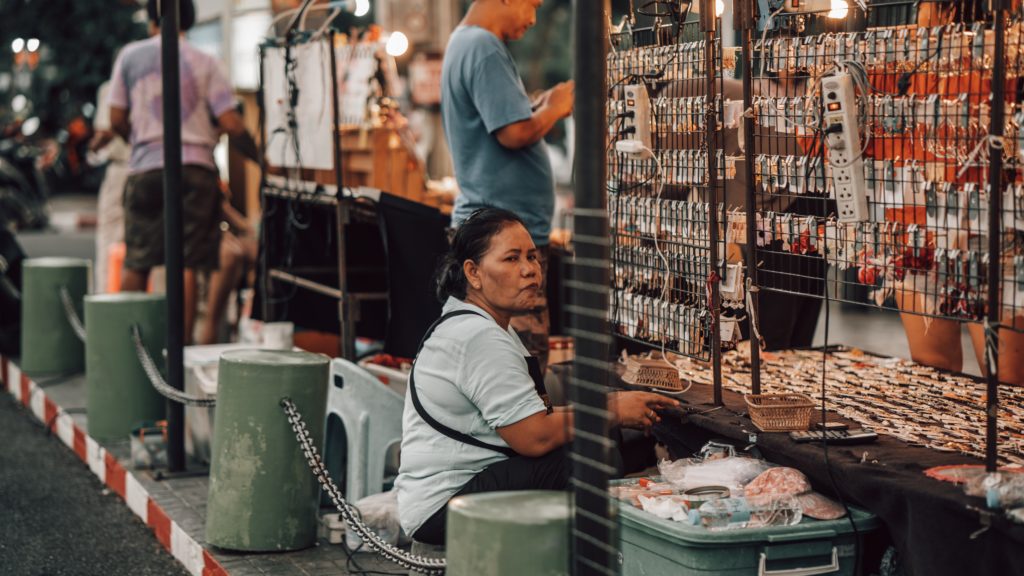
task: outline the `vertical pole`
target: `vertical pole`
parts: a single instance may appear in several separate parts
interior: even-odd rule
[[[258,86],[257,99],[259,103],[260,187],[260,217],[262,221],[259,227],[260,242],[259,249],[259,258],[257,264],[257,282],[261,283],[262,292],[261,305],[261,317],[264,322],[274,321],[271,312],[271,291],[272,281],[269,275],[268,267],[269,227],[267,217],[267,198],[265,193],[267,181],[267,162],[266,111],[264,77],[264,58],[268,44],[261,44],[258,51]]]
[[[744,169],[747,182],[745,200],[747,244],[746,249],[746,273],[752,289],[757,287],[757,267],[756,220],[755,179],[753,162],[754,156],[754,120],[752,115],[744,113],[743,124]],[[753,104],[752,85],[752,37],[755,18],[755,7],[754,0],[737,0],[735,6],[739,7],[736,16],[737,27],[741,32],[743,76],[742,80],[743,106],[744,110],[750,110]],[[759,304],[756,291],[749,294],[754,309],[746,311],[750,328],[751,393],[761,394],[759,341],[754,334],[755,313]]]
[[[342,134],[340,130],[340,108],[338,88],[336,52],[334,46],[334,32],[329,37],[330,60],[332,85],[333,127],[332,131],[334,158],[334,169],[337,188],[336,195],[336,228],[339,287],[341,294],[338,304],[339,326],[339,354],[344,358],[355,361],[355,324],[352,316],[355,312],[354,308],[360,304],[350,299],[347,284],[347,265],[345,237],[349,217],[348,206],[349,199],[345,193],[342,148]]]
[[[355,348],[355,322],[353,316],[359,303],[350,296],[347,283],[347,276],[346,233],[350,219],[349,204],[353,200],[347,196],[342,194],[342,189],[339,185],[336,201],[336,225],[338,272],[338,287],[341,294],[338,303],[339,325],[339,352],[342,357],[355,363],[356,359]]]
[[[607,171],[606,75],[607,27],[611,1],[575,0],[573,7],[575,30],[574,52],[576,88],[575,116],[577,157],[587,160],[575,163],[576,208],[574,214],[576,245],[570,287],[570,332],[576,340],[576,354],[570,392],[575,409],[575,439],[571,447],[572,469],[572,496],[575,504],[571,540],[571,573],[577,576],[618,575],[617,504],[608,498],[607,483],[615,469],[610,465],[614,444],[609,438],[609,415],[606,408],[611,340],[607,318],[609,278],[608,243],[598,240],[609,236],[606,201]]]
[[[998,328],[1001,318],[1000,288],[1001,284],[1000,260],[1001,248],[1003,148],[1000,141],[1004,135],[1005,119],[1006,60],[1004,44],[1006,13],[1004,0],[992,0],[991,5],[995,18],[994,68],[992,78],[992,102],[989,131],[991,138],[989,146],[989,187],[990,197],[989,215],[988,312],[985,327],[985,360],[987,384],[986,423],[986,471],[996,472],[998,452],[997,422],[998,416]]]
[[[716,95],[722,97],[722,90],[715,86],[717,65],[715,0],[701,0],[701,15],[705,39],[705,64],[707,107],[705,111],[706,119],[705,149],[707,154],[708,186],[707,196],[709,205],[709,252],[710,268],[708,280],[710,295],[710,315],[711,355],[713,379],[713,398],[715,405],[722,405],[721,341],[719,312],[720,306],[720,272],[723,268],[725,254],[719,252],[719,205],[717,151],[722,148],[718,144],[717,110],[714,104]]]
[[[182,161],[179,59],[179,0],[162,0],[161,5],[161,58],[163,89],[164,198],[167,320],[167,384],[178,390],[184,390],[183,359],[184,333],[184,292],[182,200]],[[168,439],[168,468],[171,473],[185,470],[184,437],[184,408],[181,404],[167,400]]]
[[[341,136],[339,127],[340,123],[339,85],[337,79],[337,57],[335,47],[335,33],[333,29],[327,36],[328,48],[330,52],[330,70],[332,101],[332,132],[336,191],[336,198],[342,198],[343,176]]]

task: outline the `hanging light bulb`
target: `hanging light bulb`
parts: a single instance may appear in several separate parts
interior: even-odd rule
[[[725,9],[725,5],[724,0],[715,0],[715,11],[716,17],[721,17]]]
[[[405,54],[409,47],[409,41],[407,36],[403,32],[396,31],[390,35],[386,43],[386,51],[390,56],[399,57]]]
[[[366,15],[370,9],[370,0],[356,0],[356,7],[353,14],[357,17],[361,17]]]
[[[24,48],[25,44],[25,40],[22,38],[17,38],[11,42],[11,46],[12,52],[16,53],[20,53]]]
[[[36,38],[29,38],[26,43],[26,47],[29,52],[34,52],[38,50],[40,45],[40,41]]]
[[[841,19],[847,17],[849,10],[848,2],[845,0],[831,0],[831,9],[826,16],[831,19]]]

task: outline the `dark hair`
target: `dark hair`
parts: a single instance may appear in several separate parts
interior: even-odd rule
[[[465,299],[467,292],[467,280],[462,266],[467,259],[478,263],[489,248],[492,238],[510,224],[517,223],[525,227],[523,220],[513,212],[503,209],[491,207],[486,207],[474,211],[458,228],[451,243],[450,249],[442,258],[435,273],[436,296],[443,303],[451,296],[461,299]]]
[[[180,31],[186,31],[191,29],[195,22],[195,10],[192,0],[179,0],[179,15]],[[167,0],[147,0],[147,12],[150,21],[159,26],[161,21],[161,13],[163,6]]]

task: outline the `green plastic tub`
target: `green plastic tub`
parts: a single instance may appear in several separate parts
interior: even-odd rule
[[[567,576],[569,572],[569,530],[572,511],[569,493],[556,491],[510,491],[472,494],[453,498],[449,505],[447,515],[447,576]]]
[[[67,288],[79,319],[83,310],[82,298],[88,293],[90,270],[90,261],[73,258],[37,258],[25,260],[24,264],[22,298],[21,350],[20,367],[27,375],[38,376],[81,373],[85,367],[85,355],[83,343],[72,329],[65,312],[61,295],[61,287]]]
[[[251,552],[300,550],[317,544],[319,488],[279,400],[287,396],[293,401],[307,426],[318,452],[322,454],[330,358],[323,355],[297,351],[267,350],[234,350],[222,353],[219,364],[217,398],[206,520],[206,542],[223,549]]]
[[[623,576],[665,575],[680,576],[811,576],[822,574],[849,576],[854,575],[855,555],[861,553],[848,518],[821,522],[806,517],[797,525],[712,532],[703,528],[662,519],[622,502],[620,506],[620,544]],[[875,516],[865,511],[851,507],[852,516],[861,536],[875,530],[879,524]]]

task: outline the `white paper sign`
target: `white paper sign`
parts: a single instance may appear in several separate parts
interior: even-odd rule
[[[264,52],[263,71],[265,123],[268,162],[276,166],[325,170],[333,170],[333,118],[330,73],[330,49],[326,43],[300,44],[292,47],[294,84],[298,91],[298,99],[294,111],[296,123],[294,130],[289,125],[290,102],[288,77],[285,68],[285,48],[269,48]]]

